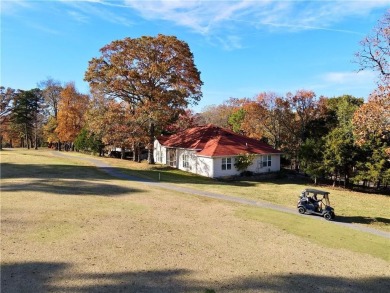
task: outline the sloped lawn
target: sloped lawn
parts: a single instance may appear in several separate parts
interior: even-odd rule
[[[388,239],[345,228],[323,221],[315,221],[309,217],[305,217],[183,194],[111,177],[81,159],[85,155],[75,154],[73,159],[59,158],[51,155],[48,151],[7,150],[1,152],[1,292],[213,292],[300,292],[304,291],[343,292],[385,292],[389,286],[390,272],[389,268]],[[217,188],[216,181],[209,185],[205,179],[200,179],[202,183],[191,183],[199,188]],[[125,171],[132,163],[127,161],[118,163],[118,167]],[[137,169],[128,172],[150,172],[139,163]],[[227,185],[232,191],[242,186]]]

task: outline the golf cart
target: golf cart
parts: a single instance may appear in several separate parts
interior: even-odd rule
[[[334,209],[330,205],[329,196],[329,192],[313,189],[308,188],[303,190],[300,196],[299,195],[299,200],[297,206],[299,214],[313,214],[317,215],[322,216],[327,220],[331,220],[335,218]],[[323,197],[318,199],[317,196]]]

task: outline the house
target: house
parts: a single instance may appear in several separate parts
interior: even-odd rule
[[[280,170],[280,160],[281,152],[264,143],[252,138],[247,137],[219,127],[209,124],[209,125],[194,127],[174,135],[157,137],[154,142],[154,154],[155,162],[171,166],[175,168],[211,178],[225,177],[239,175],[240,171],[236,170],[234,165],[236,157],[243,154],[256,154],[252,164],[247,170],[256,173],[276,172]]]

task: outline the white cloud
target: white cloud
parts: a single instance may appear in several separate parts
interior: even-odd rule
[[[367,16],[373,9],[389,7],[390,0],[371,1],[361,0],[310,1],[290,0],[237,0],[233,1],[181,0],[124,0],[123,4],[136,11],[144,18],[148,20],[161,20],[171,22],[178,26],[186,27],[192,31],[219,41],[219,45],[228,50],[242,47],[237,40],[239,35],[246,33],[248,29],[293,32],[305,30],[324,30],[343,33],[364,35],[366,32],[347,30],[337,27],[337,23],[348,17]],[[236,36],[236,41],[232,42],[232,36]],[[107,2],[101,2],[111,5]]]
[[[294,1],[256,0],[217,1],[163,0],[146,1],[132,0],[125,0],[124,3],[141,14],[144,18],[170,21],[176,24],[190,28],[195,31],[203,34],[212,33],[214,29],[233,21],[244,22],[255,27],[266,27],[296,30],[319,29],[326,29],[331,30],[330,26],[348,16],[365,15],[376,8],[388,7],[390,4],[390,0],[372,1],[359,0],[351,1],[346,0],[328,1]],[[336,29],[335,27],[334,31],[345,32],[350,32]]]
[[[68,14],[72,17],[78,22],[83,23],[88,23],[89,19],[89,17],[84,14],[81,13],[77,11],[71,10],[73,11],[68,11]]]
[[[238,36],[232,35],[228,35],[230,36],[225,36],[224,38],[220,37],[217,37],[218,42],[220,43],[225,50],[229,51],[242,48],[241,42],[241,38]]]
[[[19,10],[17,9],[26,8],[30,8],[32,7],[31,2],[29,2],[25,0],[2,0],[1,3],[0,8],[1,14],[13,14]]]
[[[166,21],[185,28],[219,42],[225,49],[242,48],[238,37],[249,30],[265,30],[286,32],[308,30],[327,30],[342,33],[364,34],[368,32],[358,32],[337,27],[338,23],[348,17],[365,17],[374,9],[390,7],[390,0],[352,0],[316,1],[282,0],[158,0],[56,0],[68,6],[71,16],[80,22],[87,22],[90,16],[97,17],[105,21],[125,26],[132,26],[134,22],[126,16],[129,9],[135,11],[143,18],[147,20]],[[33,3],[44,0],[3,0],[1,10],[8,13],[22,7],[33,9]],[[122,8],[113,10],[109,7]]]
[[[325,83],[329,83],[337,85],[350,85],[361,86],[370,85],[374,82],[376,75],[374,72],[370,71],[361,71],[359,72],[333,72],[325,73],[322,77],[322,78]]]
[[[88,0],[84,1],[72,0],[61,0],[59,1],[67,5],[72,8],[71,16],[75,18],[78,22],[88,22],[89,16],[93,16],[104,20],[105,21],[125,26],[132,26],[133,22],[124,15],[126,14],[119,14],[118,12],[114,12],[104,6],[119,6],[125,8],[128,6],[118,5],[116,4],[117,2],[106,1],[102,0]]]
[[[306,88],[313,90],[319,95],[332,96],[340,96],[345,94],[349,94],[358,97],[362,97],[367,98],[372,91],[376,88],[376,76],[375,72],[370,71],[352,72],[354,71],[343,72],[331,72],[325,73],[316,77],[314,83],[307,85]]]

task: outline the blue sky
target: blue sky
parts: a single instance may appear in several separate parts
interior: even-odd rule
[[[359,50],[359,41],[369,33],[390,6],[390,0],[379,1],[371,0],[351,1],[347,0],[331,1],[283,1],[261,0],[213,1],[161,0],[157,1],[107,0],[73,1],[1,0],[1,86],[23,89],[35,88],[38,82],[51,77],[64,83],[74,81],[78,90],[85,93],[89,91],[88,84],[82,80],[90,59],[100,56],[99,49],[114,40],[130,37],[135,38],[145,35],[154,36],[158,34],[174,35],[188,43],[193,53],[197,68],[201,71],[203,99],[193,110],[200,111],[206,106],[219,104],[231,97],[240,98],[251,98],[264,91],[272,91],[282,95],[301,89],[313,90],[318,96],[323,95],[330,97],[347,94],[366,98],[375,87],[375,73],[367,71],[357,72],[358,66],[354,61],[354,53]]]

